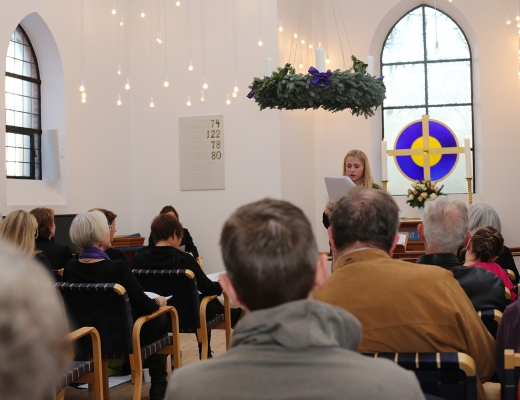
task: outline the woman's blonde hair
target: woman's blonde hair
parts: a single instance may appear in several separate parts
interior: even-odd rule
[[[352,150],[347,153],[344,159],[343,166],[343,176],[347,176],[346,170],[346,166],[347,158],[351,156],[359,159],[364,166],[363,181],[363,186],[369,188],[373,188],[374,182],[371,173],[371,171],[368,159],[365,153],[360,150]]]
[[[35,252],[35,240],[37,233],[38,224],[36,218],[31,214],[23,210],[17,210],[8,214],[0,226],[0,239],[3,239],[15,244],[19,248],[26,254],[33,258]]]
[[[77,214],[72,223],[69,231],[70,237],[72,242],[82,249],[94,246],[95,243],[102,241],[109,233],[109,226],[107,222],[107,219],[104,214],[99,211],[94,211],[90,212]]]

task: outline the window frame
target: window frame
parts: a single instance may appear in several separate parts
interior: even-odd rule
[[[32,44],[26,32],[19,23],[14,32],[19,28],[28,44],[33,58],[36,74],[38,78],[34,78],[5,71],[5,77],[8,77],[36,84],[38,85],[38,121],[39,129],[20,127],[21,126],[5,125],[5,134],[10,133],[21,134],[30,137],[30,151],[32,155],[30,162],[30,176],[17,176],[7,175],[7,168],[6,171],[6,179],[42,180],[43,174],[43,167],[41,146],[42,142],[41,137],[42,137],[41,120],[42,116],[41,101],[41,78],[37,58]],[[40,171],[38,176],[36,176],[36,157],[39,161]],[[39,143],[38,148],[35,148],[35,135],[39,135]],[[4,87],[4,97],[6,92]],[[6,148],[7,144],[3,147]]]
[[[436,10],[442,13],[455,24],[462,34],[467,44],[469,53],[469,58],[463,58],[428,61],[427,57],[426,26],[426,15],[425,8],[429,8],[435,10],[435,8],[426,4],[421,4],[409,10],[398,19],[392,26],[384,39],[380,53],[380,60],[381,76],[383,73],[383,67],[395,65],[424,65],[425,86],[424,93],[424,104],[419,105],[399,106],[391,106],[385,107],[384,101],[381,108],[382,124],[381,132],[382,140],[385,140],[385,110],[398,109],[413,109],[424,108],[429,116],[429,108],[455,107],[468,106],[471,108],[471,142],[473,146],[471,147],[473,175],[472,186],[472,192],[475,193],[475,153],[474,149],[475,137],[474,95],[473,80],[473,55],[470,43],[466,34],[459,24],[447,13],[437,8]],[[428,64],[435,64],[457,62],[463,61],[468,61],[470,72],[470,103],[452,103],[429,105],[428,88]],[[405,17],[420,8],[422,12],[422,27],[423,59],[420,61],[412,61],[383,63],[383,55],[386,44],[392,32],[395,28]],[[413,122],[409,120],[407,123]]]

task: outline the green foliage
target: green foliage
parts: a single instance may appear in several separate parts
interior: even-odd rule
[[[350,109],[353,115],[373,116],[375,109],[382,104],[385,97],[385,88],[383,81],[366,74],[366,64],[352,56],[354,66],[348,71],[335,70],[329,78],[330,85],[321,84],[318,86],[311,83],[314,76],[310,74],[296,74],[295,70],[289,63],[275,71],[271,77],[255,78],[250,86],[251,94],[261,109],[270,108],[290,110],[301,109],[315,109],[322,108],[328,111],[335,112]]]

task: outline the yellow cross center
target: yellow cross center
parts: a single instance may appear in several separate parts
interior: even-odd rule
[[[411,147],[413,149],[423,149],[424,155],[429,155],[429,150],[425,149],[424,148],[424,137],[418,137],[413,143]],[[442,147],[440,143],[435,137],[429,136],[429,149],[437,148],[441,148]],[[412,155],[413,161],[419,166],[424,168],[424,156],[422,155]],[[430,166],[436,165],[440,160],[442,156],[441,154],[430,154]]]

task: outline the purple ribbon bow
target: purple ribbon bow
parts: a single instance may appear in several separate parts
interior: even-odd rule
[[[247,94],[247,98],[251,99],[252,98],[254,97],[254,93],[253,91],[249,91],[251,92]]]
[[[317,86],[321,86],[321,83],[324,83],[326,85],[330,85],[330,81],[329,77],[333,75],[330,69],[326,72],[321,72],[321,73],[315,68],[311,66],[308,71],[309,73],[310,74],[314,76],[311,80],[311,83]]]
[[[384,76],[382,76],[378,78],[375,78],[379,81],[381,81],[381,84],[384,90],[386,91],[386,87],[383,82],[384,78]]]

